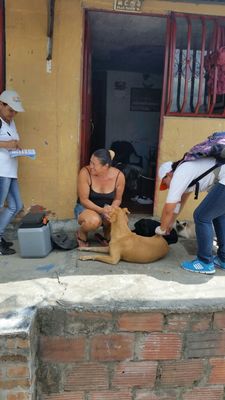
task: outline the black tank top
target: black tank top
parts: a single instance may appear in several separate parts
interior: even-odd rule
[[[92,187],[92,182],[91,175],[88,169],[86,168],[89,174],[90,178],[90,189],[89,200],[93,202],[95,204],[100,207],[104,207],[104,205],[111,205],[115,197],[116,191],[116,185],[120,171],[119,171],[115,181],[115,186],[113,191],[109,193],[99,193],[93,190]]]

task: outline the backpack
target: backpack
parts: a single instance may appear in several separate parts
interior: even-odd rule
[[[225,163],[225,132],[215,132],[202,142],[197,144],[190,149],[189,151],[185,153],[183,158],[182,161],[192,161],[200,158],[207,157],[215,157],[217,161],[222,162],[220,163]]]
[[[210,168],[202,174],[196,178],[192,180],[188,187],[196,185],[195,192],[195,199],[199,198],[198,197],[199,191],[199,181],[204,177],[217,168],[220,168],[225,162],[225,132],[215,132],[202,142],[199,143],[192,147],[189,151],[185,153],[183,157],[179,162],[175,163],[175,167],[174,170],[182,163],[187,161],[191,161],[203,158],[210,157],[215,157],[216,161],[215,165]]]
[[[54,248],[60,250],[70,250],[74,249],[79,246],[78,245],[76,240],[70,237],[69,236],[66,232],[62,231],[54,233],[51,234],[51,239],[53,247]]]

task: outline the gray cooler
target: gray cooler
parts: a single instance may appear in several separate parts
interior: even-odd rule
[[[52,249],[50,225],[44,213],[28,213],[22,220],[18,230],[18,234],[19,248],[21,257],[26,258],[39,258],[44,257],[48,255]]]

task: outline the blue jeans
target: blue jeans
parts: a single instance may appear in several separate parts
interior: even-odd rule
[[[78,219],[79,216],[85,209],[86,208],[79,203],[77,203],[74,209],[74,214],[76,219]]]
[[[20,195],[18,183],[18,180],[15,178],[0,177],[0,238],[2,237],[7,226],[10,222],[13,217],[21,210],[23,206]],[[7,206],[4,206],[5,202],[7,203]]]
[[[213,225],[217,236],[218,246],[218,255],[221,260],[225,262],[225,185],[218,183],[213,188],[199,205],[194,212],[194,217],[197,240],[198,250],[197,255],[199,259],[207,263],[213,262],[213,256],[212,252],[213,248],[213,240],[214,234]]]

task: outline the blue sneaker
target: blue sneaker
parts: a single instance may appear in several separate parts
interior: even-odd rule
[[[225,270],[225,262],[222,261],[218,256],[214,256],[214,259],[213,259],[215,267]]]
[[[191,272],[195,272],[205,274],[214,274],[215,272],[215,268],[213,263],[205,263],[197,258],[198,259],[196,259],[192,261],[185,261],[181,263],[181,267],[186,270]]]

